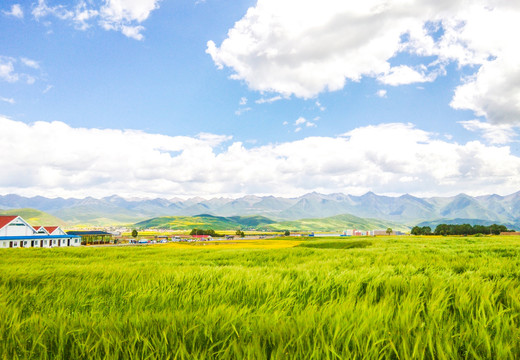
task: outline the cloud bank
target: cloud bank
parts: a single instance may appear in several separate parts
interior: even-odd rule
[[[233,71],[232,78],[245,81],[252,90],[311,99],[322,92],[342,89],[347,81],[359,81],[364,77],[371,77],[386,85],[395,86],[432,81],[445,74],[447,64],[453,63],[471,73],[455,91],[451,104],[452,108],[472,110],[476,115],[485,117],[490,123],[520,125],[520,49],[517,37],[520,32],[520,2],[499,0],[458,0],[448,1],[426,0],[369,0],[361,2],[334,0],[313,1],[309,0],[259,0],[228,32],[227,38],[218,46],[212,41],[208,42],[206,51],[219,68],[228,67]],[[411,66],[405,61],[412,57],[417,65]]]
[[[473,195],[487,193],[511,193],[520,189],[520,158],[511,154],[509,147],[488,145],[475,141],[462,144],[443,140],[410,124],[396,123],[362,127],[336,137],[308,137],[297,141],[248,147],[228,136],[201,133],[197,137],[159,135],[133,130],[74,128],[62,122],[37,122],[30,125],[0,116],[0,153],[9,155],[0,157],[0,192],[25,195],[62,196],[103,196],[117,194],[124,196],[238,196],[246,194],[300,195],[312,191],[360,194],[369,190],[386,194],[445,195],[465,192]]]
[[[50,16],[73,23],[76,28],[80,30],[85,30],[89,28],[94,21],[100,26],[106,30],[113,30],[118,31],[130,38],[141,40],[145,39],[142,32],[145,28],[141,24],[150,17],[151,12],[159,7],[160,0],[119,0],[87,1],[83,0],[77,1],[72,5],[66,2],[65,3],[51,6],[47,4],[46,0],[38,0],[38,4],[32,8],[32,15],[37,19],[44,18]]]

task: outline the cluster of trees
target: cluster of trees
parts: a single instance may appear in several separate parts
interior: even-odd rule
[[[194,228],[190,233],[190,235],[208,235],[212,237],[223,237],[224,235],[216,233],[213,229],[209,229],[207,230]]]
[[[494,224],[489,226],[480,225],[460,224],[438,224],[433,233],[429,226],[420,227],[416,226],[412,228],[411,233],[413,235],[464,235],[487,234],[492,234],[497,235],[501,232],[514,231],[512,230],[508,230],[506,226]]]

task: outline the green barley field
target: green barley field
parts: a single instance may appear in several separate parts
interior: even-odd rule
[[[9,249],[0,251],[0,359],[516,359],[520,357],[520,237],[497,237],[387,237],[348,239],[305,239],[295,247],[278,249],[202,247],[180,248],[168,246],[48,249]]]

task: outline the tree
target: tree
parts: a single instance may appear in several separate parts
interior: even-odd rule
[[[285,230],[284,234],[285,236],[289,236],[290,235],[290,231],[289,230]]]
[[[421,230],[423,235],[431,235],[432,233],[431,227],[429,226],[423,226]]]
[[[421,228],[418,226],[414,226],[411,231],[411,234],[414,235],[422,235],[422,228]]]
[[[391,235],[393,231],[391,228],[387,228],[386,231],[387,235]]]
[[[131,235],[134,239],[135,238],[138,236],[138,233],[136,229],[133,229],[131,233]]]

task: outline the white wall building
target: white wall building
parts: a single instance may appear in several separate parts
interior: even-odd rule
[[[24,247],[43,247],[47,248],[54,247],[80,246],[81,240],[80,236],[66,234],[59,226],[51,226],[34,228],[19,216],[0,216],[0,249]]]

